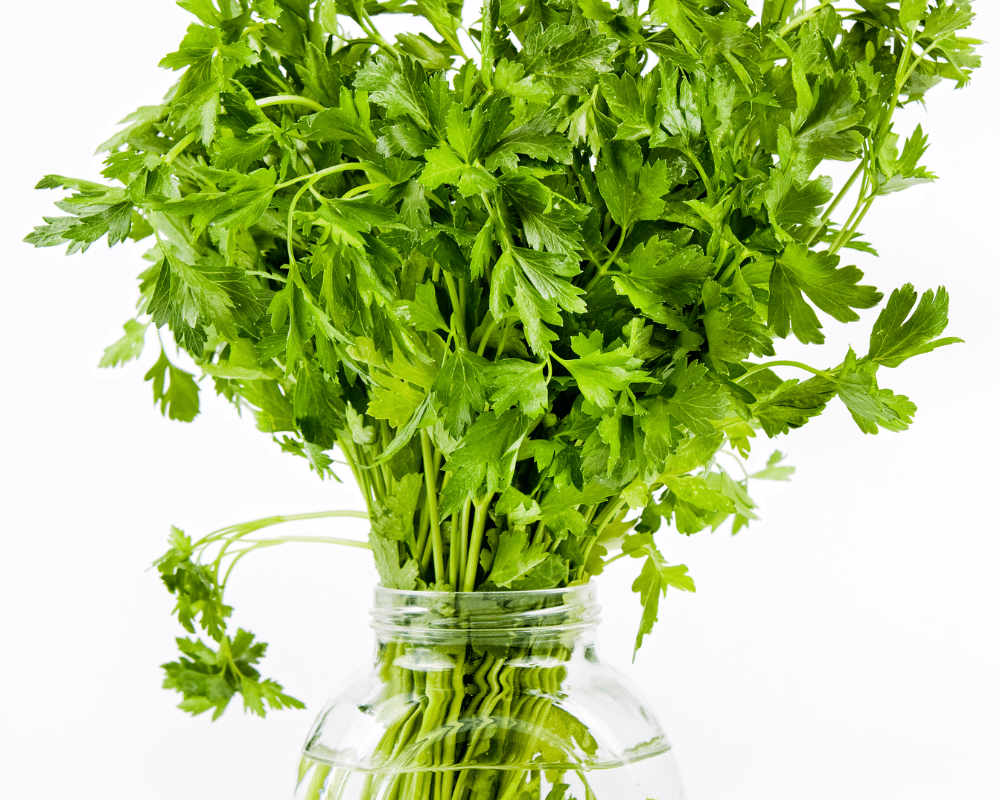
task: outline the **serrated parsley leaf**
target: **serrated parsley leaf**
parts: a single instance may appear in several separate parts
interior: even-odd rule
[[[627,258],[627,271],[614,275],[613,279],[617,292],[627,296],[634,306],[653,320],[669,326],[676,323],[679,309],[698,298],[704,281],[715,269],[713,262],[706,256],[701,248],[693,247],[679,248],[668,240],[653,239],[636,247]]]
[[[440,404],[444,421],[451,435],[460,436],[471,425],[475,415],[485,410],[486,404],[486,376],[490,363],[480,356],[465,350],[461,349],[447,355],[433,386],[436,400]]]
[[[916,309],[917,293],[910,283],[893,291],[885,308],[880,314],[873,328],[867,359],[884,366],[894,368],[913,356],[929,352],[941,346],[962,342],[959,338],[938,338],[947,326],[949,299],[947,291],[942,287],[935,292],[929,290],[922,295]]]
[[[571,373],[584,397],[596,407],[604,409],[612,408],[617,403],[617,395],[634,384],[650,382],[649,374],[641,369],[642,360],[634,357],[625,347],[606,352],[601,349],[600,334],[596,332],[594,340],[589,340],[580,333],[572,339],[572,348],[580,357],[573,359],[557,359]]]
[[[116,367],[138,358],[142,354],[148,323],[143,324],[133,319],[124,324],[125,335],[112,345],[106,348],[98,366],[103,368]]]
[[[461,193],[466,196],[476,195],[496,188],[497,183],[495,178],[480,166],[467,164],[447,144],[425,152],[427,163],[418,181],[426,188],[432,191],[445,183],[458,187]]]
[[[703,365],[696,362],[678,366],[669,379],[673,392],[667,401],[666,410],[672,417],[687,427],[696,435],[709,436],[717,431],[712,423],[723,418],[728,410],[729,402],[726,390],[708,377],[708,369]]]
[[[635,646],[636,653],[641,646],[645,636],[651,633],[658,618],[659,603],[661,596],[666,596],[667,589],[672,586],[683,591],[695,592],[695,585],[688,573],[688,568],[683,565],[669,565],[655,544],[650,533],[630,534],[625,540],[622,547],[623,551],[634,558],[645,558],[642,570],[638,578],[633,583],[632,590],[640,595],[643,611]]]
[[[529,544],[527,532],[523,528],[501,533],[490,573],[490,580],[500,588],[507,588],[514,581],[530,571],[549,557],[547,548],[541,539]]]
[[[752,414],[760,423],[768,437],[786,433],[791,429],[802,427],[812,418],[820,414],[837,392],[836,386],[831,380],[821,377],[815,377],[803,382],[793,380],[785,381],[769,392],[759,397]]]
[[[514,407],[518,408],[525,417],[534,418],[544,413],[548,407],[549,395],[544,372],[544,364],[514,359],[504,359],[494,364],[488,365],[483,371],[484,380],[493,392],[490,398],[490,404],[497,411],[502,412]]]
[[[199,414],[199,389],[191,374],[174,366],[168,359],[163,349],[158,360],[145,376],[145,381],[152,381],[154,403],[159,403],[162,414],[176,421],[190,422]]]
[[[567,165],[572,159],[572,147],[570,141],[563,135],[554,132],[559,122],[559,116],[553,112],[546,112],[532,117],[516,127],[504,136],[486,158],[485,165],[487,170],[494,171],[501,167],[508,171],[514,169],[518,164],[517,156],[522,155],[541,161],[553,160]]]
[[[663,197],[673,189],[676,184],[675,175],[667,161],[657,161],[651,164],[644,162],[638,145],[613,142],[609,144],[602,153],[595,172],[598,187],[615,222],[625,230],[642,220],[654,220],[660,218],[665,206]]]
[[[489,494],[503,491],[509,486],[520,445],[527,431],[527,424],[523,416],[515,409],[500,414],[490,411],[481,414],[469,429],[460,447],[451,454],[444,468],[452,475],[442,495],[442,516],[456,512],[467,499],[476,499],[483,489]]]
[[[561,320],[559,309],[579,314],[587,309],[581,296],[585,291],[568,280],[580,272],[580,266],[561,254],[545,253],[514,246],[506,249],[494,267],[494,280],[490,290],[490,309],[495,319],[503,319],[510,308],[511,299],[523,324],[528,342],[535,354],[547,354],[551,349],[552,334],[544,323],[559,324]]]
[[[825,340],[818,318],[810,305],[803,299],[803,293],[819,308],[842,323],[859,320],[855,308],[865,309],[874,307],[883,297],[874,287],[857,284],[864,275],[856,266],[838,267],[840,259],[827,253],[812,253],[805,245],[794,244],[787,247],[782,256],[775,260],[770,279],[769,327],[783,339],[791,330],[802,343],[821,343]]]
[[[425,92],[426,82],[423,68],[414,60],[405,57],[398,62],[386,55],[379,55],[359,71],[355,79],[356,88],[368,92],[371,100],[385,107],[391,117],[408,116],[424,130],[429,130],[431,126],[430,113]]]
[[[837,383],[839,396],[862,431],[867,434],[878,434],[880,427],[893,432],[908,429],[917,407],[904,396],[895,394],[889,390],[879,388],[876,378],[878,364],[872,361],[858,362],[854,350],[850,350],[839,373]]]
[[[570,24],[552,23],[544,27],[536,25],[530,29],[519,57],[527,73],[544,82],[555,92],[569,94],[588,94],[601,74],[612,71],[612,59],[617,48],[617,42],[601,33],[597,33],[581,18]]]

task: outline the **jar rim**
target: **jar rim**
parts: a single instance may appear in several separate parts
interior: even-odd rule
[[[584,584],[577,584],[565,587],[531,590],[505,590],[501,589],[481,591],[454,591],[408,590],[386,587],[381,584],[376,584],[375,589],[376,600],[380,597],[406,596],[433,597],[466,597],[470,598],[487,596],[508,597],[526,597],[534,595],[541,597],[549,597],[561,595],[571,595],[578,596],[582,600],[591,600],[596,599],[597,588],[594,580]]]
[[[595,583],[590,583],[552,589],[463,592],[447,592],[392,589],[379,585],[375,588],[375,602],[371,612],[371,626],[378,632],[391,635],[435,636],[516,634],[520,632],[545,633],[569,633],[594,628],[601,618]]]

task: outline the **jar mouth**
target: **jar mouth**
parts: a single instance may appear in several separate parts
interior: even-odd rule
[[[380,585],[376,587],[371,625],[376,631],[398,635],[408,632],[421,635],[462,631],[485,633],[500,633],[534,629],[538,632],[559,633],[585,630],[596,626],[600,619],[600,608],[596,598],[596,585],[590,583],[570,587],[544,590],[460,592],[412,591],[386,588]]]

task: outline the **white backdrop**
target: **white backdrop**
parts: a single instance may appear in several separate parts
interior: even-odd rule
[[[232,522],[285,512],[361,506],[352,486],[317,482],[301,460],[283,454],[221,400],[205,395],[202,415],[192,426],[166,421],[155,412],[143,376],[155,353],[121,370],[98,370],[95,364],[132,313],[140,247],[96,248],[67,261],[58,249],[35,251],[20,241],[57,196],[30,189],[48,171],[96,179],[100,163],[90,153],[135,106],[156,102],[173,78],[155,64],[177,44],[190,19],[169,0],[54,0],[6,8],[2,145],[7,158],[0,233],[4,294],[0,328],[5,354],[0,409],[4,423],[0,574],[0,773],[5,797],[21,799],[289,798],[299,746],[316,711],[342,680],[367,660],[371,641],[366,615],[376,574],[365,552],[295,544],[246,559],[230,588],[237,621],[272,644],[263,669],[310,706],[259,720],[233,708],[216,724],[174,710],[178,696],[160,690],[160,663],[175,658],[172,600],[147,567],[163,550],[171,523],[197,536]],[[883,290],[911,280],[922,290],[945,282],[952,295],[952,332],[969,342],[916,360],[883,380],[922,408],[911,432],[865,437],[839,406],[778,444],[798,470],[793,482],[757,488],[763,519],[734,539],[725,532],[663,539],[669,558],[687,563],[699,584],[696,596],[672,594],[662,607],[660,625],[632,667],[628,667],[639,606],[629,589],[635,565],[620,561],[601,577],[604,652],[645,689],[677,748],[690,800],[937,800],[996,800],[1000,795],[1000,662],[996,453],[998,255],[996,247],[1000,78],[995,47],[985,47],[986,65],[968,90],[932,93],[929,112],[909,112],[906,125],[921,121],[933,141],[928,161],[942,180],[878,203],[864,227],[883,255],[860,264]],[[849,333],[830,320],[830,353],[812,360],[838,363],[849,341],[864,346],[866,324]],[[979,38],[1000,41],[1000,7],[980,1]],[[338,523],[343,535],[364,537],[362,523]]]

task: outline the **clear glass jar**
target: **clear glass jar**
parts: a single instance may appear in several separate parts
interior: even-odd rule
[[[294,800],[681,800],[683,794],[671,746],[647,704],[624,676],[600,660],[595,643],[599,611],[593,584],[546,591],[445,593],[376,589],[372,625],[376,633],[375,665],[323,709],[305,743]]]

